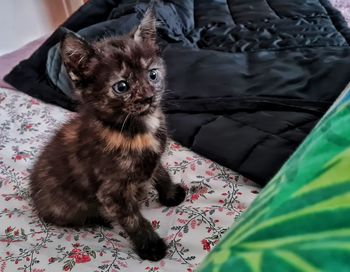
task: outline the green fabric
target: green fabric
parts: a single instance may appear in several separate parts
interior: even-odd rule
[[[204,261],[198,271],[202,272],[261,271],[271,272],[276,271],[350,271],[350,103],[346,101],[324,118],[269,184],[261,193],[235,227],[230,230]]]

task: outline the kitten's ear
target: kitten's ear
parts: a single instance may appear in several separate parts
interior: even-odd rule
[[[89,64],[91,60],[95,53],[93,48],[87,41],[82,38],[71,32],[68,32],[63,38],[61,42],[60,49],[63,62],[70,77],[74,81],[78,81],[89,75],[91,68]]]
[[[146,42],[151,44],[156,45],[157,30],[156,28],[157,26],[156,19],[153,8],[149,8],[146,12],[143,19],[141,21],[140,25],[139,25],[134,33],[133,37],[135,41],[140,42]]]

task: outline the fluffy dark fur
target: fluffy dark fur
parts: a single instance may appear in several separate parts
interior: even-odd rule
[[[181,186],[173,183],[165,169],[160,165],[160,157],[164,151],[167,137],[164,116],[160,108],[161,95],[165,87],[165,68],[156,43],[156,33],[155,20],[151,12],[148,12],[141,24],[133,33],[121,38],[111,38],[91,44],[72,34],[66,35],[61,44],[61,53],[66,69],[72,80],[77,98],[81,104],[78,116],[64,125],[45,148],[34,166],[31,176],[31,191],[34,204],[39,216],[44,220],[60,226],[80,226],[94,224],[108,224],[112,221],[117,220],[128,234],[141,258],[155,261],[164,257],[166,253],[166,246],[164,242],[153,229],[151,225],[140,213],[138,201],[148,183],[152,183],[158,192],[160,202],[167,206],[176,206],[185,199],[185,191]]]

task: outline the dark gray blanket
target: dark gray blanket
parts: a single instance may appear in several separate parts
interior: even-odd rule
[[[157,17],[160,22],[159,37],[164,49],[164,56],[168,66],[169,91],[165,98],[165,106],[171,136],[185,146],[236,171],[261,184],[265,184],[276,172],[303,140],[350,80],[350,32],[340,14],[332,8],[327,0],[182,0],[166,0],[157,2],[155,9]],[[22,62],[4,79],[17,88],[35,97],[74,110],[74,102],[70,97],[71,90],[60,63],[59,52],[55,48],[65,30],[59,29],[27,60]],[[147,1],[123,0],[91,0],[64,23],[64,27],[78,33],[88,39],[97,39],[112,35],[119,35],[128,31],[138,23],[148,5]]]

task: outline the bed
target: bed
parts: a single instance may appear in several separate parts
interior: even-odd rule
[[[148,271],[192,271],[197,266],[230,226],[251,203],[260,190],[259,186],[240,175],[192,152],[173,141],[169,143],[162,162],[171,174],[175,182],[183,184],[187,189],[187,197],[184,203],[174,208],[161,207],[157,202],[155,193],[151,191],[143,203],[143,213],[160,235],[165,238],[169,246],[167,258],[155,263],[140,260],[133,251],[125,234],[116,224],[112,231],[101,227],[81,229],[58,228],[41,221],[33,212],[28,193],[28,176],[35,157],[60,124],[75,114],[58,107],[46,104],[15,90],[0,88],[0,238],[0,272],[23,271],[27,272],[60,271]]]

